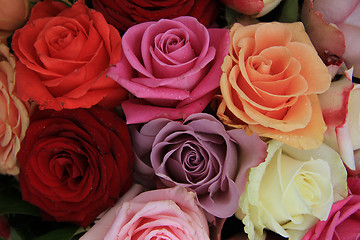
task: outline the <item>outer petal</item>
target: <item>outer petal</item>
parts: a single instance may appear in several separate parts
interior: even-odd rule
[[[260,125],[249,125],[249,129],[257,133],[261,136],[265,136],[271,138],[276,139],[285,143],[292,146],[296,147],[300,149],[306,149],[317,148],[322,143],[325,131],[326,131],[326,125],[323,119],[319,102],[317,95],[309,95],[308,98],[310,99],[312,110],[311,120],[305,128],[288,132],[285,136],[282,132],[272,129],[267,129]]]
[[[116,217],[118,210],[124,202],[129,201],[132,199],[144,190],[142,186],[138,184],[134,184],[117,202],[113,207],[106,211],[105,211],[103,216],[96,223],[93,227],[89,229],[85,235],[80,238],[82,240],[95,240],[104,239],[105,236],[111,227]]]
[[[260,11],[264,8],[264,4],[263,0],[249,0],[251,1],[245,0],[222,0],[222,2],[230,7],[234,8],[235,10],[247,15],[254,15],[260,13]]]
[[[343,33],[335,26],[324,21],[324,20],[320,12],[316,12],[313,8],[312,0],[305,0],[302,9],[302,20],[305,26],[306,30],[312,41],[315,48],[324,62],[330,62],[329,59],[334,55],[341,58],[345,52],[345,38]]]

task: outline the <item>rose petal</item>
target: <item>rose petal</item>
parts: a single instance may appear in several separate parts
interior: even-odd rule
[[[321,13],[317,12],[313,9],[313,5],[312,0],[305,0],[302,9],[302,20],[306,28],[307,33],[311,39],[313,44],[320,56],[324,61],[327,61],[328,54],[333,55],[340,57],[344,54],[345,50],[345,39],[344,35],[336,26],[326,23],[322,17]]]
[[[193,113],[200,112],[205,108],[207,104],[211,99],[214,93],[211,92],[199,99],[187,105],[176,108],[170,108],[158,107],[150,105],[143,101],[139,99],[137,99],[126,101],[122,104],[123,109],[127,117],[127,124],[131,124],[143,122],[147,122],[154,119],[163,117],[173,119],[181,119],[185,118]],[[140,111],[142,114],[138,114]]]
[[[279,140],[287,144],[295,147],[301,149],[305,149],[314,148],[314,146],[318,146],[323,140],[324,133],[326,129],[326,126],[323,119],[318,98],[314,95],[308,95],[311,102],[312,110],[311,120],[305,128],[300,130],[289,131],[285,137],[281,132],[274,129],[268,129],[260,125],[249,125],[249,128],[256,132],[260,135]]]
[[[340,4],[338,1],[334,0],[315,0],[317,1],[313,1],[313,7],[314,11],[322,13],[322,15],[327,23],[335,23],[335,24],[343,22],[353,11],[355,9],[359,2],[358,0],[350,0],[345,4]]]

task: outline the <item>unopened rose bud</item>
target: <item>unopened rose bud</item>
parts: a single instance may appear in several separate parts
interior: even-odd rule
[[[260,17],[265,15],[275,8],[281,1],[282,0],[221,0],[224,4],[237,11],[246,15],[253,15],[256,17]]]

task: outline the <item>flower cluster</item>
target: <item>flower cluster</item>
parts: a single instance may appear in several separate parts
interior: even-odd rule
[[[360,56],[355,39],[359,34],[360,0],[347,2],[312,0],[180,0],[163,1],[141,0],[44,0],[40,1],[14,0],[2,2],[6,11],[0,10],[0,232],[0,239],[67,239],[71,240],[120,239],[216,240],[265,239],[358,239],[360,235],[360,176],[359,99]]]

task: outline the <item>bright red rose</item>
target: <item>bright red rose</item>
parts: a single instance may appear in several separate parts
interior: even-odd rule
[[[16,31],[13,37],[12,46],[18,59],[16,66],[16,90],[23,101],[31,100],[39,104],[41,109],[51,109],[60,110],[64,108],[71,109],[82,107],[87,108],[99,103],[106,107],[112,107],[118,104],[127,97],[127,92],[110,78],[105,76],[109,66],[119,61],[121,56],[121,38],[119,32],[112,26],[108,24],[101,13],[87,7],[83,0],[77,1],[72,7],[68,7],[62,2],[51,0],[46,0],[37,3],[32,10],[30,19],[24,27]]]
[[[126,192],[132,184],[132,175],[131,171],[133,160],[132,149],[127,127],[122,119],[112,112],[95,107],[88,110],[84,109],[54,111],[50,110],[38,112],[29,127],[18,154],[21,169],[19,177],[23,199],[37,206],[43,210],[43,219],[70,222],[86,227],[102,212],[115,203],[119,196]]]
[[[92,0],[93,6],[94,8],[103,13],[107,21],[121,31],[125,31],[132,26],[139,23],[150,21],[157,21],[161,19],[172,19],[181,16],[192,16],[198,19],[203,25],[208,26],[214,21],[219,10],[219,1],[215,0],[167,0],[169,1],[147,0]]]

